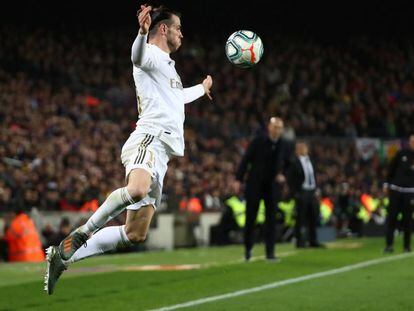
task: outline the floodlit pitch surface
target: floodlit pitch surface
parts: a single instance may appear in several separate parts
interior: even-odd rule
[[[44,264],[0,264],[0,310],[103,310],[149,310],[153,309],[174,310],[186,309],[203,310],[412,310],[414,306],[414,253],[401,253],[401,239],[397,239],[394,255],[382,255],[383,239],[351,239],[329,243],[327,249],[311,249],[297,250],[291,245],[278,245],[277,249],[282,261],[274,263],[263,260],[263,245],[255,245],[253,262],[243,263],[242,256],[243,250],[241,246],[189,249],[167,252],[153,252],[119,255],[109,255],[88,259],[73,265],[64,274],[57,286],[53,296],[47,296],[42,288]]]

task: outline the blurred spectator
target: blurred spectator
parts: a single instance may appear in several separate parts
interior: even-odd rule
[[[44,195],[41,199],[41,206],[40,204],[41,209],[46,210],[59,210],[60,208],[60,196],[58,191],[58,187],[56,182],[51,181],[47,183],[45,191],[43,195]]]
[[[290,166],[288,175],[289,187],[295,200],[295,227],[296,247],[303,248],[307,246],[306,241],[307,239],[309,242],[309,247],[322,247],[322,244],[319,244],[316,230],[319,217],[319,203],[317,197],[317,185],[315,176],[316,176],[313,163],[309,155],[309,146],[304,142],[297,142],[295,156]]]
[[[45,238],[46,242],[45,243],[45,247],[47,247],[53,245],[57,246],[65,237],[69,235],[72,230],[72,227],[69,218],[65,217],[64,216],[61,220],[59,227],[58,232],[54,232],[52,228],[50,226],[46,226],[42,232],[42,234]]]
[[[0,179],[0,211],[7,211],[11,209],[12,209],[13,204],[12,199],[12,189],[6,185],[4,181]]]
[[[8,261],[13,262],[39,262],[44,261],[45,257],[40,240],[39,235],[33,222],[28,215],[19,210],[8,212],[5,218],[6,222],[6,229],[4,239],[7,243],[8,255]]]

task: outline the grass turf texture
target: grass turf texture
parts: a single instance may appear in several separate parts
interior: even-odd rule
[[[116,310],[122,308],[126,310],[142,310],[158,308],[216,295],[223,294],[318,272],[325,271],[369,260],[391,256],[382,254],[383,239],[356,239],[354,240],[342,240],[329,244],[327,249],[305,249],[297,250],[290,245],[278,245],[277,251],[282,260],[276,264],[263,260],[263,245],[256,245],[253,256],[260,256],[248,264],[242,261],[243,250],[241,246],[213,248],[185,249],[172,252],[153,252],[119,255],[110,255],[91,258],[72,265],[59,282],[53,296],[47,296],[42,289],[43,275],[45,264],[0,264],[0,310],[69,310],[84,309]],[[377,310],[409,310],[414,308],[412,298],[414,287],[414,256],[394,261],[387,262],[356,270],[306,281],[260,292],[199,305],[192,308],[199,310]],[[185,264],[200,265],[198,269],[181,271],[126,271],[148,265],[183,265]],[[400,253],[401,239],[396,239],[396,254]]]

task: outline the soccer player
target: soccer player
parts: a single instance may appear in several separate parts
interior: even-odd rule
[[[183,124],[184,120],[184,104],[191,102],[206,94],[211,100],[210,91],[213,79],[208,74],[202,83],[188,88],[183,88],[180,77],[176,72],[175,63],[170,57],[170,53],[176,52],[181,45],[182,38],[180,14],[172,11],[163,6],[155,8],[142,4],[138,13],[139,31],[132,47],[131,59],[133,63],[133,75],[136,87],[139,116],[136,127],[122,148],[121,159],[126,171],[126,186],[113,191],[85,224],[74,231],[57,246],[52,246],[47,249],[47,269],[45,279],[45,289],[48,294],[52,294],[57,281],[68,265],[79,260],[115,249],[119,246],[143,242],[146,238],[150,223],[155,210],[160,204],[163,180],[167,169],[167,163],[172,156],[182,156],[184,152]],[[102,228],[106,222],[121,213],[126,207],[127,216],[125,225]]]

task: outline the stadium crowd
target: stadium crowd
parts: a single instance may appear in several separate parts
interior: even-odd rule
[[[414,125],[414,48],[404,42],[371,41],[363,37],[332,45],[307,38],[279,35],[263,36],[265,51],[263,60],[253,70],[242,70],[234,67],[225,58],[223,46],[225,38],[213,37],[206,40],[192,37],[186,38],[183,48],[174,57],[185,86],[201,80],[200,72],[210,73],[214,78],[213,104],[204,99],[186,107],[186,153],[184,157],[173,159],[164,186],[166,211],[175,211],[185,207],[187,200],[196,199],[203,210],[221,210],[224,198],[231,194],[235,170],[250,139],[259,132],[268,116],[278,115],[285,120],[285,138],[307,137],[312,141],[311,152],[315,158],[318,183],[323,193],[335,199],[340,193],[342,184],[376,194],[384,177],[384,164],[376,156],[365,162],[356,151],[354,137],[392,138],[406,136]],[[0,158],[0,209],[4,211],[19,206],[29,209],[34,206],[42,210],[89,210],[104,200],[108,192],[123,184],[124,176],[119,157],[122,145],[134,128],[137,117],[135,95],[131,73],[130,48],[135,35],[134,30],[85,31],[81,29],[27,29],[22,26],[0,26],[0,33]]]

